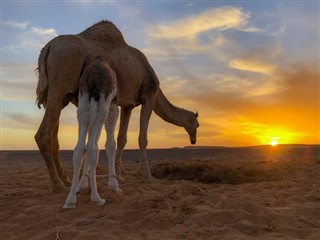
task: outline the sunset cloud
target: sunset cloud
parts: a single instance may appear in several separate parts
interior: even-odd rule
[[[35,96],[35,90],[37,82],[36,79],[36,72],[35,74],[36,63],[30,64],[9,63],[3,62],[1,72],[3,78],[1,82],[3,91],[2,94],[2,100],[17,100],[17,96],[19,96],[19,100],[26,101],[30,101],[34,102]],[[28,79],[32,79],[34,81],[28,81]]]
[[[146,40],[147,46],[143,50],[146,55],[157,60],[164,61],[171,59],[182,59],[194,54],[215,55],[222,46],[227,46],[232,49],[231,43],[227,37],[225,37],[223,33],[228,30],[235,29],[241,32],[260,32],[261,30],[250,25],[250,13],[245,11],[241,8],[226,6],[221,7],[211,8],[202,12],[173,20],[151,25],[146,28]]]
[[[246,59],[234,58],[233,60],[232,58],[228,65],[231,68],[239,70],[253,72],[260,73],[264,74],[271,75],[275,73],[276,67],[272,64],[264,63],[259,60],[253,59]]]
[[[292,143],[305,136],[307,134],[289,129],[288,128],[287,126],[277,127],[268,126],[264,124],[255,122],[240,122],[238,123],[239,129],[239,131],[246,135],[254,137],[260,144],[270,144],[271,141],[276,140],[278,144],[279,143]]]
[[[243,12],[241,8],[229,7],[221,7],[207,10],[197,15],[193,15],[165,24],[160,24],[155,27],[151,32],[151,36],[158,38],[166,39],[185,38],[190,38],[194,37],[200,33],[211,30],[224,30],[233,28],[234,29],[244,29],[247,23],[250,16],[248,13]]]
[[[319,104],[320,94],[320,76],[316,66],[312,65],[307,66],[302,64],[297,64],[290,67],[288,66],[284,69],[279,68],[274,74],[269,76],[261,75],[261,78],[257,78],[258,74],[252,79],[241,76],[216,74],[209,75],[195,81],[191,84],[186,83],[180,90],[182,93],[171,92],[168,95],[173,102],[182,102],[189,107],[195,106],[199,113],[199,120],[201,124],[199,131],[204,142],[213,141],[220,144],[239,144],[237,139],[241,139],[243,145],[247,144],[251,145],[258,142],[260,144],[268,144],[273,139],[277,139],[279,143],[292,143],[297,142],[314,143],[320,140],[320,126],[319,122],[320,110]],[[220,133],[219,135],[213,134],[211,138],[205,133]],[[187,105],[187,99],[194,102]]]

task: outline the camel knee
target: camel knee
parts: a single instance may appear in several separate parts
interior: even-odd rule
[[[38,131],[34,137],[39,149],[41,150],[45,149],[49,146],[51,146],[50,141],[51,141],[51,137],[47,134],[44,134]]]

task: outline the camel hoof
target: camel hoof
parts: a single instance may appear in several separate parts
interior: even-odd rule
[[[110,189],[115,192],[123,192],[122,189],[121,189],[117,186],[109,186]]]
[[[69,178],[66,174],[63,174],[59,176],[62,181],[66,187],[70,187],[71,186],[71,182]]]
[[[117,178],[116,176],[113,176],[109,177],[108,185],[111,190],[117,192],[122,192],[122,191],[119,187],[118,180],[117,182]]]
[[[61,181],[53,185],[53,189],[52,189],[54,193],[58,193],[65,192],[66,189],[64,183]]]
[[[143,182],[154,183],[158,182],[159,180],[155,178],[151,175],[146,175],[148,176],[142,176],[142,180]]]
[[[67,180],[63,181],[66,187],[70,187],[71,186],[71,182],[68,178]]]
[[[106,200],[104,199],[101,199],[97,200],[92,200],[93,203],[97,205],[101,206],[106,204]]]
[[[121,181],[125,181],[125,178],[121,177],[123,176],[118,176],[117,179]]]
[[[63,207],[63,209],[72,209],[76,208],[76,205],[74,204],[65,203]]]

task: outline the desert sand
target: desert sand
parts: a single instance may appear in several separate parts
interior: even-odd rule
[[[152,172],[159,179],[151,183],[142,182],[139,176],[133,172],[125,174],[126,181],[120,183],[123,193],[115,193],[107,189],[107,165],[102,153],[98,169],[98,183],[100,195],[108,200],[105,206],[96,206],[90,202],[90,190],[78,193],[77,209],[63,210],[62,207],[69,191],[58,193],[52,193],[48,174],[43,160],[37,151],[1,151],[1,191],[0,195],[1,207],[1,239],[50,239],[54,240],[77,239],[152,239],[156,240],[165,239],[295,239],[320,239],[320,146],[295,145],[291,146],[236,148],[194,148],[162,150],[149,150],[149,157],[152,161]],[[125,151],[125,167],[132,169],[136,167],[137,151]],[[72,174],[72,151],[61,151],[61,157],[70,177]]]

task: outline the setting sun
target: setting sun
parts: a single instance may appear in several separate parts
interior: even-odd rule
[[[279,144],[278,143],[276,140],[272,140],[270,143],[271,146],[275,146]]]

